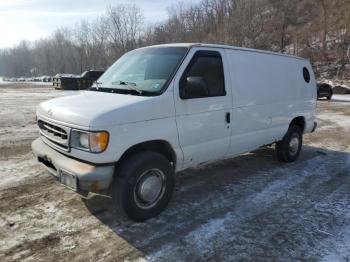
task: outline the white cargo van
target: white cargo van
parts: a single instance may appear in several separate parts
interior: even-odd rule
[[[199,44],[170,44],[137,49],[125,54],[109,68],[89,90],[50,100],[40,104],[37,110],[37,119],[41,137],[32,143],[32,150],[37,158],[61,183],[82,194],[89,192],[111,192],[116,209],[137,221],[143,221],[158,214],[165,208],[171,197],[174,186],[174,174],[179,171],[205,163],[231,157],[254,150],[262,146],[276,143],[276,155],[279,160],[287,162],[295,161],[301,151],[303,134],[315,131],[316,84],[311,65],[307,60],[277,53],[219,45]]]

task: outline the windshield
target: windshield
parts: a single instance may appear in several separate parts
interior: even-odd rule
[[[102,89],[106,91],[109,89],[124,91],[129,90],[133,94],[159,94],[165,88],[183,59],[189,49],[185,47],[152,47],[150,48],[137,49],[127,53],[119,59],[100,77],[93,87],[96,89]]]

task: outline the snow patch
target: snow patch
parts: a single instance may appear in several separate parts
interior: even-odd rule
[[[318,114],[317,117],[318,119],[326,121],[330,121],[335,124],[346,129],[349,129],[350,127],[350,117],[341,113],[329,113],[325,112],[325,113]]]
[[[342,95],[340,95],[336,94],[338,95],[333,95],[331,100],[333,101],[346,102],[350,102],[350,95],[346,94]]]
[[[189,243],[195,243],[197,249],[200,250],[204,249],[207,245],[208,241],[214,237],[220,232],[225,230],[224,223],[231,218],[233,214],[231,213],[227,213],[223,218],[211,219],[205,224],[202,225],[197,229],[185,237],[185,241]]]
[[[321,183],[328,179],[327,172],[322,165],[324,161],[324,156],[319,156],[307,161],[305,167],[302,171],[291,169],[289,173],[285,175],[286,169],[278,167],[265,171],[260,172],[255,176],[270,176],[277,175],[280,177],[269,184],[262,190],[248,196],[240,200],[238,205],[231,211],[218,218],[214,218],[209,220],[192,231],[183,238],[186,250],[190,250],[200,256],[205,252],[213,248],[213,243],[219,243],[229,237],[226,232],[230,232],[232,227],[237,226],[242,222],[258,214],[262,209],[266,209],[271,206],[277,201],[285,196],[288,190],[303,182],[306,178],[317,174],[318,178],[318,183]],[[181,250],[171,245],[167,244],[162,246],[154,253],[149,254],[147,257],[148,260],[155,261],[161,260],[167,257],[173,257],[173,255],[181,253]],[[230,185],[227,187],[235,187],[235,185]],[[178,260],[184,260],[180,258]]]
[[[347,156],[346,164],[346,168],[350,170],[350,155]]]
[[[350,89],[350,83],[348,81],[336,80],[322,79],[317,82],[324,83],[331,85],[333,87],[338,86],[348,89]]]
[[[76,244],[73,238],[69,236],[65,236],[61,238],[60,241],[63,247],[63,250],[67,250],[74,249],[76,246]]]
[[[343,229],[340,235],[336,237],[336,241],[332,241],[330,242],[335,242],[335,246],[332,251],[330,251],[323,257],[321,261],[325,262],[344,261],[348,261],[349,257],[348,258],[350,247],[350,227],[348,227]]]

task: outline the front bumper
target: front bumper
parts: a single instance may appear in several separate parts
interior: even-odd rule
[[[37,160],[52,174],[62,183],[74,190],[78,192],[100,192],[109,188],[112,182],[115,168],[113,164],[105,165],[96,165],[90,164],[73,159],[53,149],[44,143],[41,138],[39,138],[32,142],[32,150]],[[66,174],[69,174],[74,179],[68,182],[65,178]]]

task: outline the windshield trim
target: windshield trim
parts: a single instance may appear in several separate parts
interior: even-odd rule
[[[132,89],[112,88],[115,90],[123,90],[122,93],[124,94],[128,94],[142,96],[159,96],[163,94],[168,88],[170,84],[173,80],[179,69],[183,63],[189,52],[191,48],[191,46],[186,47],[180,46],[178,46],[184,48],[186,51],[177,65],[174,69],[172,73],[165,83],[164,83],[162,88],[158,91],[154,91],[154,92],[150,91],[142,90],[141,89],[142,93],[138,93],[136,90]],[[101,82],[100,85],[97,84],[92,86],[87,90],[92,91],[99,91],[99,89],[104,92],[106,92],[106,89],[112,87],[109,85],[103,85]],[[151,47],[147,47],[137,48],[139,49],[156,48],[158,49],[163,48],[167,48],[167,46],[149,46]],[[118,92],[109,92],[112,93],[120,93]],[[124,90],[128,91],[130,92],[124,92]]]
[[[172,74],[164,84],[161,90],[160,89],[158,93],[157,91],[157,95],[162,95],[168,88],[168,87],[173,80],[179,69],[183,63],[189,52],[191,48],[191,46],[187,47],[185,47],[187,50],[181,60],[178,64],[176,68],[174,70]]]

